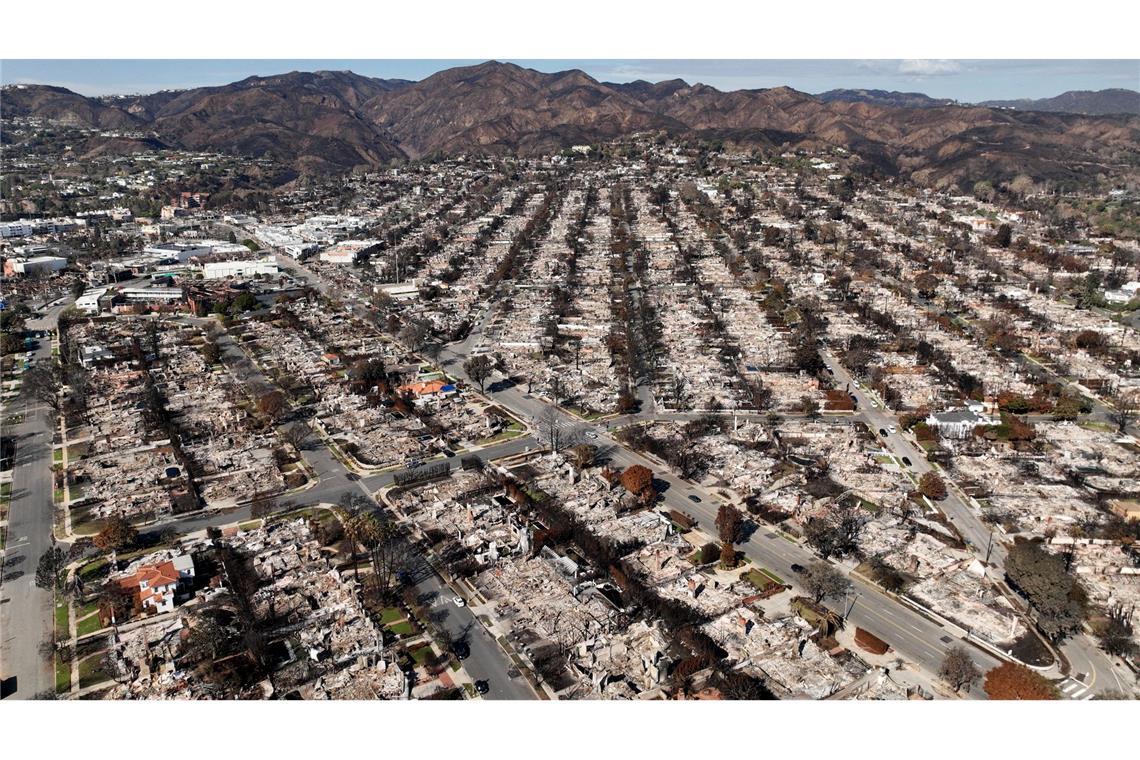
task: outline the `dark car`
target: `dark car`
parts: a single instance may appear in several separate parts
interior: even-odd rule
[[[903,458],[902,456],[902,461],[905,466],[909,467],[913,466],[911,461],[908,457],[904,456]]]
[[[694,494],[690,494],[687,498],[691,501],[695,503],[700,503],[702,500],[698,496]]]
[[[474,687],[476,691],[480,694],[487,694],[490,689],[488,681],[484,680],[476,680],[474,683]]]
[[[794,573],[801,574],[806,571],[803,565],[797,564],[792,564],[791,569]]]
[[[884,437],[887,437],[888,433],[887,433],[886,429],[881,428],[880,430],[879,428],[879,434]]]
[[[470,646],[464,641],[456,641],[452,647],[452,652],[457,659],[463,660],[470,656]]]

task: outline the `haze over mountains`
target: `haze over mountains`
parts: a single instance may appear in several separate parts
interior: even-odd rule
[[[106,130],[144,132],[166,146],[278,158],[303,173],[322,173],[385,165],[394,161],[466,152],[539,154],[575,144],[606,141],[636,132],[661,130],[675,135],[773,151],[840,146],[857,154],[867,167],[888,175],[905,174],[919,182],[945,184],[1007,178],[1020,173],[1065,182],[1127,170],[1140,152],[1140,121],[1135,92],[1124,90],[1066,94],[1043,101],[994,102],[999,108],[959,105],[918,94],[862,90],[832,91],[814,96],[786,88],[724,92],[708,86],[676,80],[661,82],[603,83],[578,70],[544,73],[510,64],[491,62],[445,70],[417,82],[378,79],[347,72],[298,72],[246,79],[226,85],[138,96],[91,98],[57,87],[24,84],[3,89],[3,115],[41,117]],[[1062,109],[1089,111],[1090,115],[1056,112]],[[1130,113],[1099,115],[1119,107]]]

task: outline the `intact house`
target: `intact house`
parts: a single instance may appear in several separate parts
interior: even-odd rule
[[[936,430],[941,437],[953,439],[964,439],[969,437],[977,426],[988,426],[996,424],[992,418],[982,413],[980,405],[975,407],[962,409],[956,409],[929,415],[925,421],[928,426]]]
[[[156,614],[174,611],[175,597],[179,584],[192,581],[195,573],[192,556],[182,554],[177,554],[164,561],[141,564],[128,569],[128,574],[115,580],[119,585],[133,597],[135,609],[145,614]]]

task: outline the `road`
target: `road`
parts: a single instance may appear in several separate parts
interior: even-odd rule
[[[899,602],[887,596],[870,584],[851,577],[855,596],[846,600],[830,600],[837,610],[845,604],[850,608],[848,619],[852,624],[866,629],[888,642],[900,655],[931,673],[937,673],[948,650],[962,642],[955,634]],[[665,483],[662,507],[680,510],[693,516],[701,529],[716,536],[715,518],[722,499],[702,487],[683,480],[662,469],[661,465],[621,445],[607,433],[606,424],[585,423],[558,410],[560,429],[599,446],[599,456],[618,468],[639,464],[654,470],[656,478]],[[810,550],[761,526],[740,548],[754,562],[773,571],[787,582],[795,584],[797,576],[791,565],[805,566],[819,559]],[[494,400],[523,419],[534,420],[548,407],[547,402],[525,392],[525,386],[514,386],[491,392]],[[450,373],[469,380],[462,369],[462,351],[478,343],[478,336],[473,336],[465,342],[444,349],[439,357]],[[997,658],[974,647],[967,647],[981,670],[988,670],[1000,663]],[[688,499],[690,495],[698,497],[699,503]]]
[[[483,699],[535,699],[536,695],[505,653],[467,607],[458,608],[451,600],[455,595],[425,559],[420,556],[418,567],[413,572],[418,596],[429,609],[434,622],[444,630],[453,642],[461,639],[469,643],[470,655],[464,662],[464,668],[474,680],[486,680],[491,688]],[[318,480],[315,486],[297,494],[292,500],[299,504],[338,503],[345,493],[360,492],[381,512],[372,495],[393,483],[394,472],[362,477],[354,476],[326,445],[318,443],[307,446],[301,454]],[[257,394],[273,389],[273,384],[225,332],[216,339],[223,361],[235,377]],[[174,520],[155,526],[151,530],[173,528],[181,533],[202,530],[213,525],[229,524],[249,517],[250,508],[246,506],[223,514],[210,514]],[[478,451],[479,456],[489,459],[506,457],[537,446],[529,437],[521,437]],[[446,460],[452,469],[460,467],[460,454]]]
[[[0,582],[0,672],[4,685],[4,698],[27,699],[42,691],[54,689],[54,665],[39,652],[40,643],[50,639],[54,623],[54,594],[34,585],[35,570],[40,557],[51,547],[54,515],[52,476],[52,444],[55,416],[50,408],[23,394],[15,403],[5,408],[3,414],[23,414],[24,420],[5,432],[17,438],[7,539]],[[46,310],[44,318],[27,321],[27,330],[54,330],[66,302]],[[51,362],[51,339],[41,339],[34,353],[34,364]]]
[[[903,457],[911,463],[908,468],[917,478],[935,469],[927,460],[924,452],[910,442],[902,433],[897,416],[874,401],[828,350],[821,350],[821,357],[833,376],[837,387],[845,387],[857,400],[857,418],[864,420],[879,440],[906,466]],[[948,484],[947,498],[936,504],[973,551],[981,560],[996,568],[996,578],[1001,578],[1006,552],[992,529],[969,504],[962,499],[957,490]],[[879,430],[886,430],[888,434],[884,439]]]

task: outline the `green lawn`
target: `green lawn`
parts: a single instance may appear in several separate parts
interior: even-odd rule
[[[71,687],[71,667],[70,663],[64,663],[57,653],[55,660],[55,670],[56,692],[58,694],[68,692]]]
[[[411,651],[410,655],[417,665],[423,665],[425,660],[431,652],[431,645],[426,644]]]
[[[77,636],[84,636],[99,630],[103,627],[99,614],[95,614],[80,620],[77,624]]]
[[[77,572],[82,577],[85,582],[88,582],[103,575],[107,574],[107,558],[98,558],[81,567]]]
[[[411,623],[405,620],[400,622],[393,624],[387,626],[388,630],[397,635],[406,636],[413,635],[415,631]]]
[[[78,609],[77,614],[77,619],[81,619],[96,612],[99,608],[99,604],[97,600],[92,600]]]
[[[773,573],[763,568],[759,568],[750,570],[742,576],[746,580],[757,589],[763,589],[772,582],[783,586],[783,581]]]
[[[54,449],[52,454],[53,458],[53,463],[62,463],[63,459],[63,449]]]
[[[519,437],[522,433],[519,431],[505,430],[493,436],[476,441],[476,445],[483,446],[499,443]]]
[[[6,482],[0,485],[0,497],[9,497],[11,493],[12,487],[11,482]]]
[[[69,608],[66,602],[56,603],[55,614],[55,627],[57,634],[60,638],[68,638],[69,624],[70,617]]]
[[[381,615],[381,620],[382,624],[387,625],[402,620],[406,619],[406,615],[399,608],[393,607],[387,607],[382,610]]]
[[[262,522],[260,519],[239,524],[239,530],[244,531],[251,531],[260,527]]]
[[[79,685],[81,689],[104,681],[108,679],[102,663],[104,653],[100,652],[82,660],[79,664]]]

